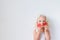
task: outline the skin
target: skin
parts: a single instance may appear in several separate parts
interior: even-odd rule
[[[43,31],[45,35],[45,40],[50,40],[50,33],[48,29],[48,26],[45,26],[43,30],[43,25],[41,28],[37,28],[38,30],[36,33],[36,28],[33,32],[33,36],[34,40],[40,40],[41,34]],[[44,16],[40,16],[37,20],[37,22],[42,24],[42,23],[46,21],[46,17]]]

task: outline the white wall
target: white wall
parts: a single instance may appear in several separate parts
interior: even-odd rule
[[[36,18],[38,15],[43,14],[46,15],[49,21],[49,24],[50,24],[51,40],[60,40],[60,1],[59,0],[50,0],[50,1],[49,0],[0,0],[0,40],[33,40],[32,31],[33,31],[33,26],[36,19]],[[42,40],[45,38],[42,36]],[[43,35],[45,35],[43,34]]]

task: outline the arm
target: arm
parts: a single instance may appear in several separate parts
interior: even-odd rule
[[[45,38],[46,40],[50,40],[51,39],[50,36],[50,32],[48,28],[48,27],[49,26],[45,27]]]
[[[36,40],[40,40],[40,36],[41,32],[39,29],[39,32],[35,23],[35,26],[33,32],[33,39]]]

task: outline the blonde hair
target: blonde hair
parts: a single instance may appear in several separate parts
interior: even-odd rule
[[[42,17],[46,18],[44,19],[47,20],[46,16],[41,14],[41,16],[40,14],[37,18],[37,20],[41,17]]]

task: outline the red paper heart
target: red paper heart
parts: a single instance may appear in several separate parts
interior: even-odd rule
[[[43,26],[48,25],[47,22],[42,23],[44,24],[37,23],[37,27],[39,27]]]

